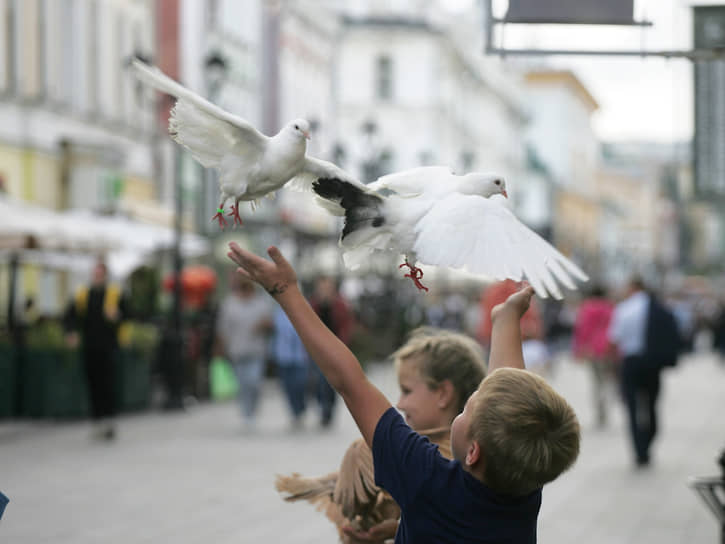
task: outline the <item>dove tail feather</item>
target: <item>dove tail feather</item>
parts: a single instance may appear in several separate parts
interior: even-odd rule
[[[350,234],[358,230],[368,227],[380,227],[385,224],[385,219],[381,209],[383,198],[371,192],[366,191],[355,185],[337,178],[320,178],[313,182],[313,190],[320,197],[336,204],[344,210],[345,221],[341,239],[342,241]]]
[[[288,476],[278,475],[275,482],[275,486],[278,492],[289,494],[283,498],[289,502],[294,502],[300,500],[305,500],[311,503],[315,504],[322,500],[329,499],[332,497],[337,479],[337,473],[332,473],[326,476],[317,478],[305,478],[298,473],[294,473]]]

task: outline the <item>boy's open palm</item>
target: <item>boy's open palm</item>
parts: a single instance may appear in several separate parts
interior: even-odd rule
[[[243,276],[252,280],[261,285],[270,295],[275,296],[282,294],[290,287],[297,284],[296,273],[278,249],[273,246],[268,249],[268,253],[272,261],[267,260],[241,248],[237,243],[231,241],[229,248],[228,257],[238,265],[237,272]]]

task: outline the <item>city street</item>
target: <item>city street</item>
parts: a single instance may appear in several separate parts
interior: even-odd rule
[[[0,541],[4,544],[254,543],[258,542],[321,543],[338,541],[334,527],[308,504],[286,504],[273,488],[275,474],[297,471],[305,475],[321,475],[335,469],[347,445],[357,434],[354,424],[340,403],[332,429],[320,430],[314,409],[308,413],[304,430],[290,431],[287,410],[276,382],[267,382],[257,431],[244,431],[235,402],[194,405],[185,413],[144,413],[120,418],[118,439],[112,443],[93,442],[88,423],[0,423],[0,490],[11,499],[0,525]],[[587,369],[566,360],[560,361],[552,377],[552,383],[575,405],[583,427],[582,452],[574,468],[546,488],[539,523],[539,542],[563,544],[693,543],[719,543],[719,526],[687,482],[691,475],[718,475],[716,460],[725,443],[725,366],[708,353],[687,358],[665,373],[661,401],[661,434],[655,445],[653,466],[637,471],[631,461],[628,437],[623,429],[622,409],[613,392],[610,425],[601,431],[594,427],[589,398]],[[370,369],[371,378],[393,399],[397,398],[395,378],[389,365],[377,364]]]

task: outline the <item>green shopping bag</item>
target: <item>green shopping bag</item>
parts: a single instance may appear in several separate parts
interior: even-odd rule
[[[210,363],[210,392],[212,400],[224,400],[235,396],[238,391],[238,384],[236,376],[231,365],[225,358],[217,356],[212,359]]]

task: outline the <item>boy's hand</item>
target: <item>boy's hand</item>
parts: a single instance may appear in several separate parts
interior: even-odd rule
[[[343,526],[342,531],[353,539],[354,542],[380,542],[394,538],[398,527],[398,519],[389,519],[371,527],[366,531],[356,529],[351,526]]]
[[[505,314],[509,314],[517,319],[521,318],[529,308],[531,299],[534,293],[534,289],[529,285],[525,283],[519,291],[509,296],[505,302],[497,305],[492,309],[491,318],[493,323],[501,316]]]
[[[272,261],[267,260],[241,248],[237,243],[231,241],[229,248],[228,257],[238,265],[237,272],[243,276],[259,284],[272,296],[276,297],[284,293],[289,288],[297,285],[297,278],[294,270],[277,248],[273,246],[268,249],[268,253]]]

